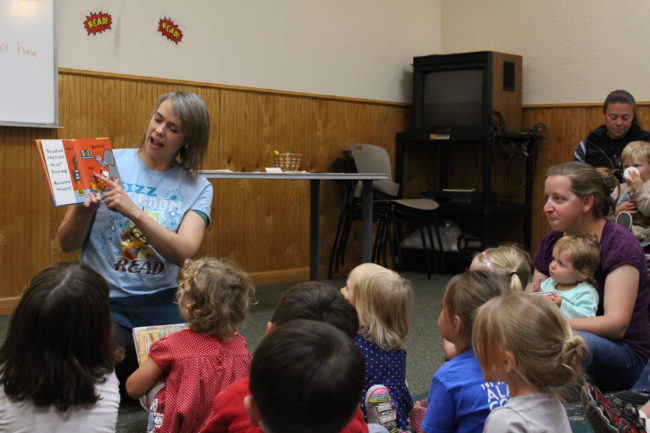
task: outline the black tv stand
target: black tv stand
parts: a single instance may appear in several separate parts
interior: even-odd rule
[[[510,233],[508,241],[522,243],[527,250],[531,248],[531,220],[532,186],[537,138],[529,133],[506,132],[489,133],[478,131],[413,131],[396,134],[396,180],[404,190],[409,179],[417,179],[417,173],[405,173],[405,158],[408,152],[417,150],[419,156],[425,159],[429,149],[437,155],[437,166],[432,167],[438,173],[437,180],[432,176],[426,180],[432,185],[421,184],[422,190],[407,194],[413,196],[429,189],[428,195],[437,200],[440,205],[439,211],[441,215],[454,219],[458,217],[481,218],[481,232],[479,236],[483,247],[491,247],[505,240],[496,240],[491,236],[490,221],[494,218],[523,218],[523,233]],[[493,188],[493,172],[495,161],[494,146],[506,143],[519,153],[516,163],[508,164],[509,170],[517,171],[519,178],[523,178],[523,196],[514,201]],[[466,185],[462,188],[474,191],[443,191],[458,187],[448,183],[450,171],[449,152],[461,144],[473,151],[466,157],[480,160],[482,168],[482,174],[475,185]],[[435,162],[436,158],[432,155],[428,161]],[[462,167],[453,167],[453,170],[462,170]],[[500,172],[500,176],[508,175]]]

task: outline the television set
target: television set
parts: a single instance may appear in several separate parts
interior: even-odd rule
[[[414,130],[432,133],[447,133],[451,132],[472,133],[489,133],[498,128],[505,130],[519,130],[521,125],[521,92],[522,60],[521,56],[489,51],[413,57],[413,92]]]

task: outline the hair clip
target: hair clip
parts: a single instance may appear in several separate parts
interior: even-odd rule
[[[494,268],[492,263],[488,256],[488,255],[484,250],[481,254],[484,261],[487,267],[490,272],[494,272]]]

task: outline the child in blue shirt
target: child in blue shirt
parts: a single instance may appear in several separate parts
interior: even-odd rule
[[[446,288],[443,299],[443,307],[438,320],[438,326],[443,337],[455,345],[458,354],[442,366],[433,377],[428,399],[429,404],[421,426],[422,430],[427,433],[454,432],[479,432],[483,430],[484,423],[491,410],[504,404],[509,398],[508,387],[502,382],[489,382],[485,381],[471,345],[474,312],[482,305],[490,299],[509,292],[509,288],[503,279],[492,273],[481,271],[467,271],[452,278]]]

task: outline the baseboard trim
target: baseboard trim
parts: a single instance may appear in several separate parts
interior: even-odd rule
[[[0,298],[0,314],[12,314],[20,299],[20,297],[9,297],[5,298]]]
[[[249,274],[255,286],[260,286],[268,284],[272,284],[290,282],[296,281],[297,282],[309,280],[309,267],[297,268],[273,271],[254,272]],[[0,298],[0,314],[12,314],[21,297],[8,297],[6,298]],[[321,279],[327,278],[327,266],[320,266],[319,273]],[[346,275],[346,269],[341,269],[337,276]]]

